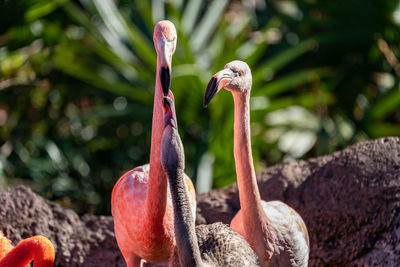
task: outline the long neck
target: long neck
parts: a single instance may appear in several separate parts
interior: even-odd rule
[[[163,130],[164,120],[162,108],[162,100],[163,96],[160,78],[160,60],[158,55],[157,57],[157,66],[156,81],[154,99],[152,125],[151,145],[150,158],[150,169],[147,194],[146,203],[146,211],[149,219],[148,223],[150,228],[156,235],[158,230],[162,229],[162,227],[158,227],[162,224],[166,208],[167,194],[167,179],[162,168],[160,156],[161,144]]]
[[[12,266],[17,267],[24,267],[28,264],[33,260],[34,262],[34,267],[52,267],[54,260],[54,248],[48,240],[43,242],[42,237],[32,237],[22,241],[3,258],[0,262],[0,267]]]
[[[169,181],[174,210],[174,223],[175,235],[180,262],[182,267],[199,266],[203,266],[202,262],[195,231],[195,223],[192,216],[188,195],[184,181],[184,174],[183,170],[179,169],[176,172],[168,173],[168,177]]]
[[[257,183],[254,167],[251,147],[250,124],[250,118],[249,103],[250,97],[249,93],[241,93],[235,92],[233,95],[235,107],[234,126],[234,153],[237,179],[239,190],[239,195],[242,213],[242,218],[245,231],[253,231],[262,232],[262,222],[265,218],[261,204],[261,199]]]

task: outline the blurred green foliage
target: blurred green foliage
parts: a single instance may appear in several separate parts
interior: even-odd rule
[[[149,161],[152,106],[155,76],[156,57],[152,41],[152,33],[155,22],[166,18],[175,23],[178,33],[178,45],[173,60],[172,89],[175,95],[180,131],[185,147],[187,172],[195,181],[198,177],[207,180],[212,172],[212,187],[223,187],[235,181],[233,153],[233,102],[230,93],[225,91],[218,94],[206,110],[201,107],[204,91],[210,77],[228,62],[235,59],[245,60],[252,67],[253,81],[251,108],[253,152],[257,170],[289,158],[304,158],[326,154],[358,141],[390,135],[400,135],[400,67],[398,59],[400,54],[400,6],[398,0],[281,1],[175,0],[130,1],[94,0],[27,0],[23,1],[3,0],[0,5],[0,184],[4,186],[20,183],[28,184],[37,192],[79,212],[109,214],[111,190],[118,177],[126,171]]]

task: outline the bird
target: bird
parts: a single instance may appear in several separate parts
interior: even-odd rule
[[[111,204],[116,240],[128,267],[140,266],[143,259],[150,262],[167,262],[175,243],[173,227],[173,209],[167,178],[162,168],[160,158],[160,150],[163,127],[163,118],[162,103],[164,94],[174,98],[170,90],[171,78],[171,66],[172,56],[176,49],[177,35],[173,22],[162,20],[155,25],[153,37],[155,49],[157,53],[157,69],[153,111],[150,159],[150,163],[135,168],[122,175],[116,183],[112,191]],[[185,183],[190,193],[190,202],[193,218],[196,210],[195,193],[193,185],[189,177],[185,174]]]
[[[54,248],[51,242],[45,237],[40,235],[31,237],[23,240],[14,248],[10,240],[6,238],[2,231],[0,231],[0,267],[24,267],[28,265],[33,259],[34,262],[33,267],[52,267],[54,262],[55,254]]]
[[[170,258],[169,267],[175,267],[179,266],[186,267],[213,266],[235,267],[240,266],[258,266],[257,262],[257,258],[250,246],[242,237],[228,226],[220,222],[209,225],[203,225],[195,226],[195,221],[191,214],[191,210],[189,198],[189,194],[184,182],[185,175],[184,174],[185,163],[184,150],[178,131],[175,111],[173,102],[170,98],[164,97],[164,130],[162,138],[161,155],[162,166],[168,177],[174,211],[174,227],[176,242],[176,246]]]
[[[263,201],[260,196],[254,168],[251,146],[249,102],[252,84],[252,77],[250,68],[245,62],[236,60],[225,65],[224,69],[216,73],[210,80],[207,86],[204,98],[203,106],[207,107],[213,97],[223,88],[231,92],[234,100],[234,153],[235,165],[241,208],[231,221],[230,226],[247,240],[257,255],[261,266],[307,266],[309,255],[309,238],[306,226],[300,215],[292,208],[280,201]]]

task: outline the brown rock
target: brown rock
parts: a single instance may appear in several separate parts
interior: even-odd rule
[[[400,260],[400,137],[390,137],[381,139],[360,143],[333,154],[305,161],[294,161],[281,164],[268,168],[257,175],[261,195],[264,200],[281,200],[297,210],[305,221],[309,231],[311,249],[309,266],[399,266]],[[240,207],[236,188],[232,187],[199,196],[199,205],[198,212],[201,223],[210,223],[220,220],[214,207],[222,211],[224,222],[228,223]],[[228,211],[233,211],[231,215]]]
[[[400,138],[393,137],[360,143],[333,154],[305,161],[292,161],[273,166],[258,174],[259,187],[263,199],[267,201],[277,199],[285,202],[297,210],[306,222],[309,231],[311,247],[310,266],[396,266],[400,260]],[[116,244],[113,232],[112,217],[86,215],[80,218],[72,211],[61,207],[37,196],[29,189],[20,186],[13,189],[4,190],[0,189],[0,227],[15,244],[22,239],[37,234],[41,234],[49,238],[56,247],[56,266],[126,266]],[[213,191],[198,196],[198,223],[209,223],[220,221],[228,223],[240,207],[236,185],[227,188]]]
[[[65,209],[56,204],[46,200],[35,194],[28,188],[23,186],[20,186],[6,190],[0,189],[0,228],[15,246],[19,241],[34,235],[42,235],[48,238],[54,245],[56,252],[55,266],[126,266],[116,243],[113,230],[113,221],[111,217],[107,216],[100,216],[86,215],[80,218],[75,212],[69,209]]]

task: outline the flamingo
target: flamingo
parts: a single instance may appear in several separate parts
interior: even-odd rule
[[[171,79],[171,66],[172,56],[176,47],[177,35],[173,23],[165,20],[157,23],[154,30],[153,40],[157,54],[157,71],[154,100],[150,159],[150,163],[135,168],[122,175],[113,188],[111,201],[116,239],[128,267],[141,266],[141,259],[152,262],[167,262],[175,245],[174,232],[174,220],[171,196],[168,187],[168,181],[160,161],[160,149],[163,130],[163,118],[162,103],[164,95],[168,95],[173,99],[173,93],[169,91]],[[186,174],[185,183],[190,193],[190,202],[193,218],[195,215],[196,205],[194,188],[190,179]]]
[[[2,231],[0,231],[0,267],[24,267],[29,264],[33,260],[34,262],[33,267],[52,267],[54,262],[55,255],[54,248],[51,242],[46,238],[40,235],[28,238],[22,241],[14,248],[11,243],[4,235]]]
[[[165,127],[162,139],[161,157],[162,165],[168,177],[173,203],[175,220],[174,221],[175,232],[177,245],[170,259],[169,265],[172,267],[219,266],[229,267],[246,266],[257,266],[257,258],[250,246],[241,236],[225,224],[219,223],[195,226],[195,221],[191,215],[190,204],[187,191],[184,182],[184,168],[185,162],[183,146],[177,128],[177,124],[173,101],[169,98],[165,96],[164,105]]]
[[[281,201],[272,201],[266,202],[261,200],[255,173],[251,148],[249,101],[252,82],[251,70],[245,62],[239,61],[232,61],[212,77],[207,87],[204,100],[204,108],[208,105],[213,97],[223,88],[231,92],[233,96],[235,110],[234,117],[234,156],[241,208],[232,220],[230,226],[247,240],[257,255],[261,266],[307,266],[309,254],[309,239],[306,226],[300,215],[293,209]]]

